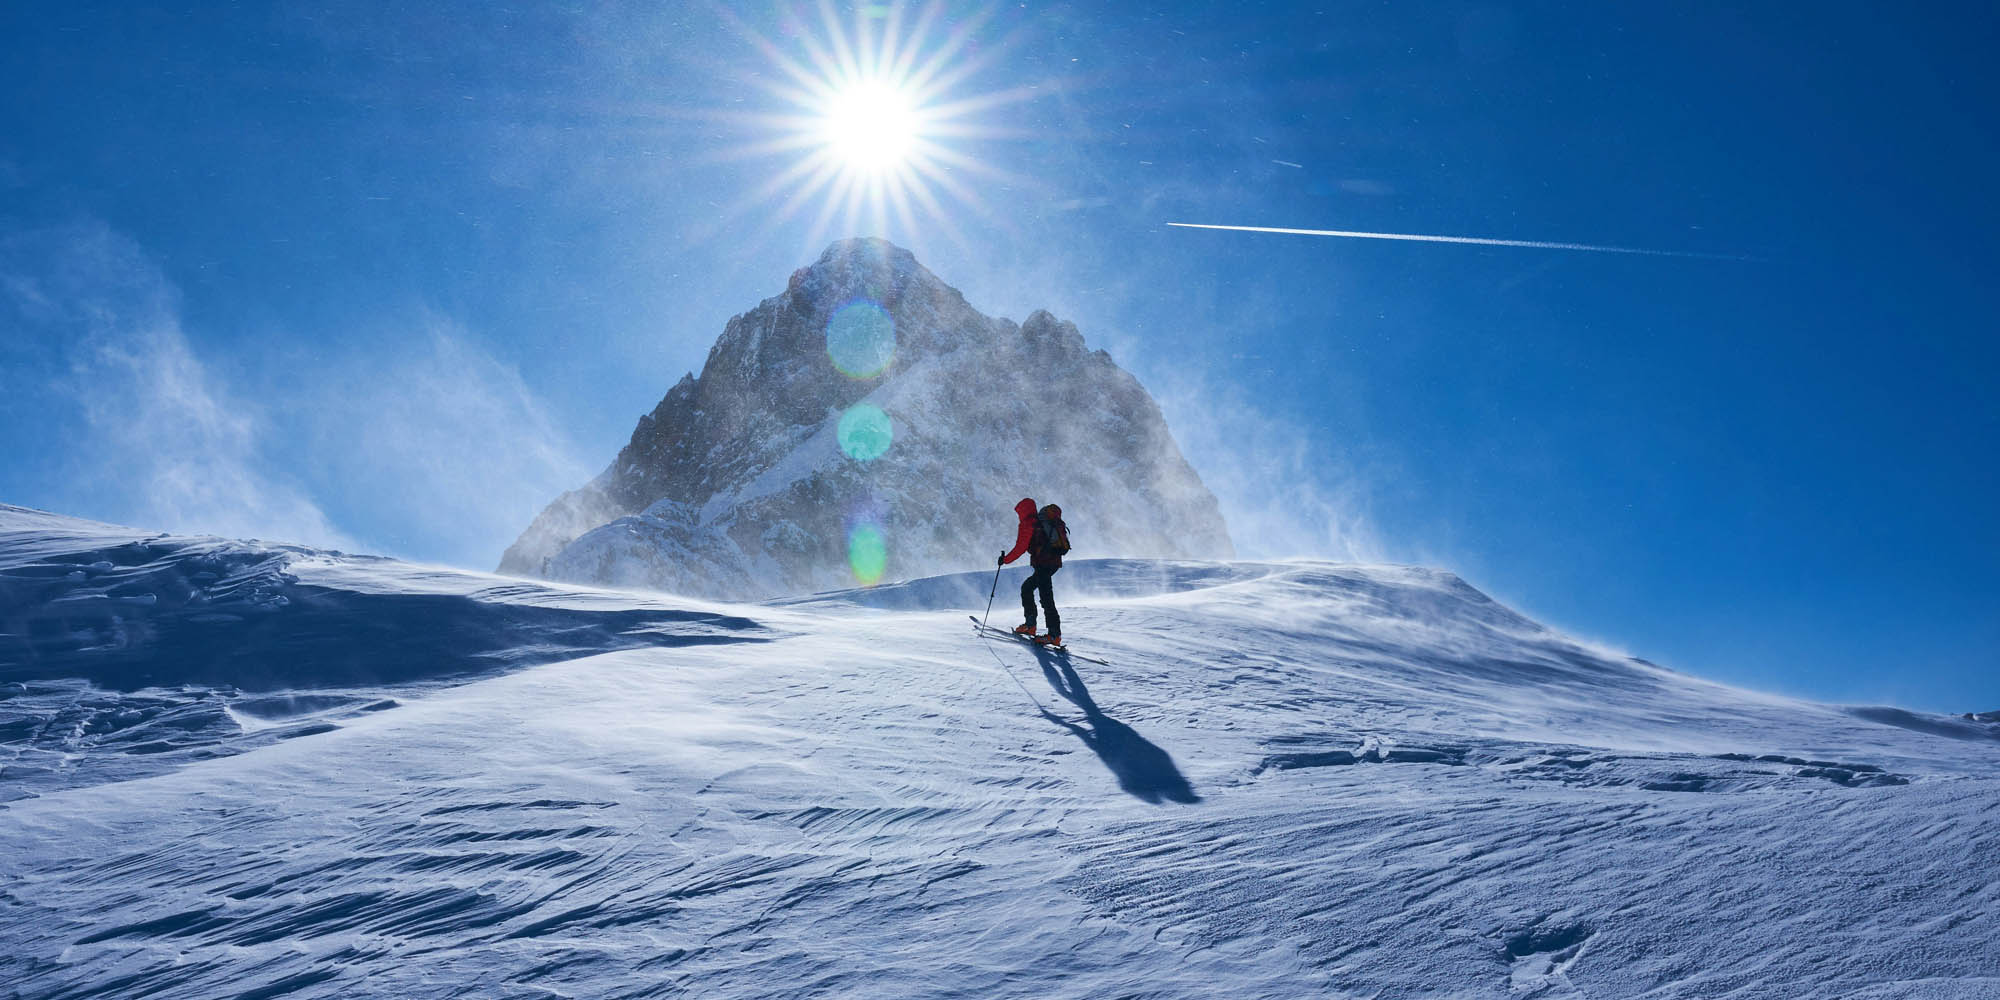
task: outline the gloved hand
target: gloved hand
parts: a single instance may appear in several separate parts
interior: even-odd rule
[[[1006,562],[1006,554],[1004,552],[999,555],[997,565],[1004,566]]]

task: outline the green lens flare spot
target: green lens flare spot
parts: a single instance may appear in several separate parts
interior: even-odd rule
[[[893,319],[880,307],[873,302],[859,301],[843,306],[829,320],[826,332],[827,350],[834,365],[844,374],[853,378],[868,378],[880,374],[893,359],[896,338]]]
[[[879,457],[890,448],[893,437],[893,428],[889,415],[878,407],[868,403],[859,403],[845,412],[838,421],[837,430],[838,443],[843,453],[856,461],[867,462]]]
[[[865,586],[872,586],[881,580],[886,567],[886,546],[881,531],[872,524],[860,524],[851,529],[848,540],[850,568],[857,582]]]

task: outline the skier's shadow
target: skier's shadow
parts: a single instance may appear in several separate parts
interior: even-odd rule
[[[1190,803],[1202,801],[1166,751],[1142,737],[1133,728],[1102,713],[1065,653],[1038,647],[1034,651],[1045,675],[1055,692],[1085,712],[1085,724],[1077,725],[1043,709],[1042,715],[1073,733],[1100,757],[1126,792],[1149,803],[1171,802]]]

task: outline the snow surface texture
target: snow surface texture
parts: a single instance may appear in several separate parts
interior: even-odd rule
[[[501,572],[731,598],[765,598],[890,579],[976,568],[1013,541],[1013,506],[1024,494],[1062,505],[1080,556],[1227,557],[1234,553],[1215,498],[1184,459],[1151,395],[1102,351],[1089,351],[1076,327],[1039,311],[1020,324],[984,316],[903,250],[884,241],[856,239],[834,243],[816,263],[794,275],[786,291],[729,322],[697,378],[689,374],[639,423],[629,444],[597,480],[553,502],[506,552]],[[855,531],[879,533],[882,566],[853,558]]]
[[[10,997],[1519,997],[1964,998],[2000,996],[2000,727],[1981,720],[1817,705],[1718,686],[1571,641],[1501,607],[1447,572],[1390,566],[1113,560],[1077,562],[1056,578],[1072,643],[1110,667],[971,633],[993,574],[963,574],[754,607],[545,586],[287,547],[158,536],[0,508],[0,733],[5,733],[0,812],[0,993]],[[1012,624],[1010,570],[994,620]]]

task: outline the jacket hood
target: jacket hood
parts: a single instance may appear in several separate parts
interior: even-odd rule
[[[1037,510],[1036,505],[1034,500],[1030,498],[1025,498],[1015,505],[1014,509],[1021,518],[1026,519],[1035,516]]]

